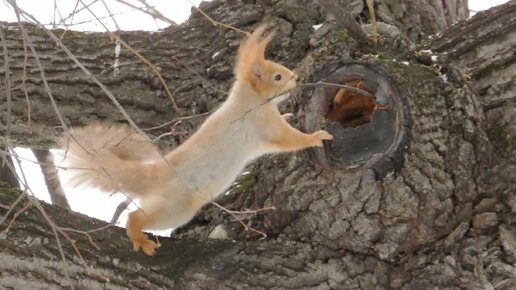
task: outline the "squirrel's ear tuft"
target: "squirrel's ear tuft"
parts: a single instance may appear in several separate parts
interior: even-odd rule
[[[240,45],[238,50],[235,71],[236,78],[250,81],[253,86],[256,82],[262,79],[265,67],[265,50],[267,45],[272,39],[274,34],[271,33],[264,37],[262,37],[267,27],[267,23],[264,23],[259,26],[250,34],[247,37]]]
[[[269,34],[259,41],[258,49],[258,53],[262,56],[263,59],[265,59],[265,50],[267,46],[273,38],[275,33],[274,34],[274,31],[270,33]]]

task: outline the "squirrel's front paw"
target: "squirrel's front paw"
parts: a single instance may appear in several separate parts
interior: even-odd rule
[[[324,130],[320,130],[312,134],[313,138],[314,138],[314,142],[313,146],[320,147],[324,146],[323,145],[323,140],[332,140],[333,138],[333,136],[326,131]]]
[[[139,236],[132,239],[131,240],[131,241],[133,245],[133,251],[137,251],[141,248],[144,253],[150,256],[152,256],[155,254],[157,247],[158,249],[161,245],[147,238],[146,234],[141,233],[141,235],[137,235]]]

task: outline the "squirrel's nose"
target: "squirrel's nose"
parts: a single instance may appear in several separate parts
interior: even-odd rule
[[[297,81],[299,80],[299,77],[296,73],[294,76],[294,80]]]

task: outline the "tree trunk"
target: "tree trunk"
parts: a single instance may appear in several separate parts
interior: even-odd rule
[[[210,289],[216,288],[345,289],[487,289],[510,289],[516,286],[515,180],[514,139],[515,28],[516,0],[481,14],[448,30],[424,46],[440,54],[436,62],[428,52],[411,49],[412,45],[393,34],[383,34],[378,47],[360,44],[334,21],[325,21],[320,8],[310,1],[214,1],[200,7],[216,20],[249,30],[267,15],[278,33],[267,50],[271,58],[295,69],[305,83],[328,80],[343,82],[342,76],[361,76],[366,86],[375,88],[376,103],[367,123],[344,130],[336,122],[322,121],[337,89],[298,90],[282,109],[294,113],[292,123],[306,131],[323,126],[337,134],[351,134],[371,146],[370,132],[387,131],[394,125],[394,142],[379,153],[363,153],[363,146],[348,145],[346,138],[330,141],[324,150],[311,150],[262,158],[253,163],[227,195],[217,202],[234,211],[274,205],[276,210],[250,216],[244,221],[268,234],[266,239],[245,230],[217,207],[208,205],[173,239],[161,239],[163,245],[154,258],[131,253],[123,229],[107,228],[90,234],[100,251],[93,246],[85,235],[70,233],[86,262],[94,270],[85,271],[71,245],[61,237],[68,266],[63,266],[53,232],[35,208],[20,215],[7,233],[0,236],[1,287],[38,288],[73,286],[80,288],[147,288]],[[213,26],[198,12],[187,22],[158,33],[122,32],[119,36],[158,66],[184,116],[210,112],[223,101],[232,81],[232,60],[242,34]],[[139,127],[148,129],[179,117],[156,75],[129,52],[122,50],[120,74],[113,75],[114,45],[107,34],[67,32],[62,42],[108,87]],[[67,125],[76,126],[96,121],[126,121],[107,97],[40,29],[30,27],[30,33],[43,65],[50,87]],[[61,126],[43,86],[34,58],[30,58],[25,86],[33,108],[29,132],[25,96],[20,90],[13,91],[11,136],[16,144],[50,147]],[[397,25],[401,34],[416,42],[425,34],[437,32],[468,16],[465,1],[404,1],[376,3],[380,20]],[[158,139],[164,149],[179,144],[205,119],[203,115],[146,132],[155,137],[172,130],[174,134]],[[17,24],[9,24],[7,43],[14,86],[22,81],[23,46]],[[49,215],[59,226],[85,230],[106,224],[50,206],[44,206]],[[0,190],[0,204],[11,204],[16,198],[16,192],[5,187]],[[230,239],[214,241],[207,236],[222,224]],[[377,109],[381,91],[388,102],[386,112]],[[353,13],[359,18],[368,18],[363,6]],[[393,123],[377,121],[380,116],[394,115]],[[0,111],[5,115],[6,103],[1,103]],[[431,6],[437,17],[428,17]],[[323,22],[316,32],[311,25]],[[8,210],[0,207],[2,216]]]
[[[54,159],[50,151],[46,149],[42,149],[32,148],[32,151],[38,162],[45,181],[46,186],[50,196],[52,204],[56,204],[65,209],[70,209],[70,206],[64,192],[59,179],[57,170],[54,164]]]

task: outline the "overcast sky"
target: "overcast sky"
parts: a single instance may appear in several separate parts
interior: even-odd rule
[[[73,17],[73,21],[69,16],[75,8],[77,1],[69,0],[17,0],[18,6],[22,9],[36,17],[41,23],[50,24],[54,22],[54,16],[58,24],[62,18],[66,24],[75,24],[72,29],[86,31],[104,31],[103,27],[96,21],[94,16],[88,10],[82,10]],[[104,220],[109,221],[117,205],[125,199],[122,195],[112,197],[94,190],[88,190],[80,192],[76,190],[68,190],[67,195],[72,209]],[[121,30],[156,30],[169,26],[165,22],[155,21],[152,17],[120,3],[116,0],[104,0]],[[164,15],[178,23],[188,20],[192,4],[198,5],[201,0],[149,0],[146,2],[153,6]],[[24,160],[22,164],[26,175],[30,180],[29,185],[39,198],[51,202],[38,165]],[[103,23],[111,30],[117,30],[112,17],[105,17],[110,14],[106,9],[102,1],[96,1],[91,7],[97,17],[102,18]],[[469,0],[470,9],[476,11],[484,10],[494,5],[498,5],[507,2],[507,0]],[[4,0],[0,0],[0,21],[6,21],[13,22],[17,20],[11,8]],[[27,149],[17,149],[18,154],[34,160],[32,153]],[[120,224],[125,225],[127,210],[121,218]],[[139,1],[134,0],[124,0],[140,7]],[[94,0],[81,0],[85,3],[90,3]],[[58,10],[54,9],[54,3],[57,4]],[[83,7],[79,4],[78,8]]]

